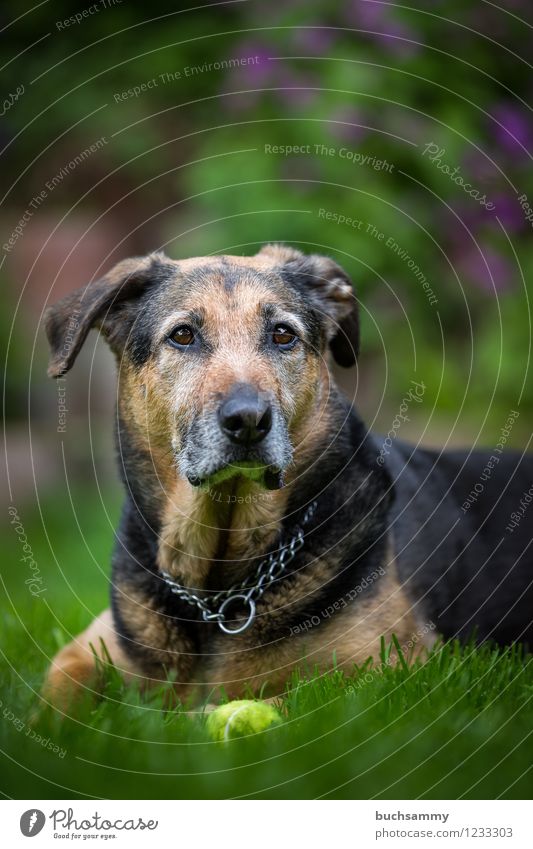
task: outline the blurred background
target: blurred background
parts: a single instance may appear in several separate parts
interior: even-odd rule
[[[161,248],[174,258],[215,253],[250,254],[272,239],[332,255],[352,276],[362,312],[362,353],[358,368],[340,377],[370,427],[387,433],[413,379],[425,385],[422,402],[412,406],[398,436],[431,445],[497,444],[512,410],[518,411],[506,443],[525,448],[531,437],[533,387],[529,376],[533,206],[531,88],[531,9],[526,0],[507,0],[505,8],[448,0],[402,5],[374,0],[268,0],[234,0],[184,10],[164,0],[152,5],[116,0],[27,4],[4,0],[0,13],[3,102],[0,109],[2,205],[1,265],[6,457],[4,500],[16,507],[50,595],[66,590],[73,613],[68,628],[84,624],[105,600],[109,558],[120,498],[113,456],[114,363],[93,332],[73,371],[56,384],[46,378],[47,349],[41,321],[45,305],[98,276],[120,258]],[[12,580],[7,604],[14,619],[32,601],[19,579]],[[18,539],[9,526],[5,536],[6,573],[20,569]],[[61,644],[65,609],[54,625]]]

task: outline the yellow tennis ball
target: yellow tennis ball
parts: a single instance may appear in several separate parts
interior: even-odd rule
[[[263,731],[270,727],[281,723],[282,719],[277,710],[266,702],[250,700],[235,700],[217,708],[209,715],[206,726],[207,732],[211,739],[222,742],[239,737],[243,737]]]

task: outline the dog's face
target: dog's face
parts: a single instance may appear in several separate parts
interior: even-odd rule
[[[47,315],[47,329],[53,354],[49,373],[58,377],[70,367],[90,327],[97,323],[118,357],[121,413],[146,447],[172,457],[179,473],[194,486],[210,485],[237,475],[253,478],[268,488],[278,488],[293,457],[295,433],[319,401],[327,371],[324,360],[328,343],[340,364],[352,365],[359,345],[357,317],[351,284],[342,270],[327,257],[307,256],[287,247],[269,245],[254,257],[226,256],[173,261],[161,254],[120,263],[107,277],[57,304]]]

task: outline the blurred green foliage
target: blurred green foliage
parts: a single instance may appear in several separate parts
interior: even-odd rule
[[[512,13],[488,4],[465,4],[455,0],[408,7],[361,0],[339,4],[324,2],[227,2],[188,11],[162,1],[152,10],[144,5],[117,1],[86,15],[89,4],[58,1],[41,5],[10,26],[3,81],[7,93],[24,83],[25,93],[1,119],[0,130],[6,143],[4,181],[18,180],[7,201],[14,223],[27,198],[76,153],[103,134],[108,145],[67,178],[51,199],[66,210],[71,206],[123,226],[129,244],[142,251],[164,245],[173,257],[215,252],[249,253],[266,240],[280,240],[334,255],[351,273],[362,304],[366,356],[386,359],[392,395],[400,394],[414,373],[428,385],[427,400],[452,421],[459,410],[477,428],[487,414],[493,431],[503,424],[510,408],[533,409],[533,383],[528,379],[533,239],[518,196],[533,198],[530,153],[533,130],[527,99],[530,93],[526,61],[531,49],[527,2],[514,2]],[[495,205],[491,212],[467,194],[423,152],[429,143],[444,151],[441,160]],[[438,301],[432,306],[409,261],[420,269]],[[303,147],[310,152],[285,154],[265,152],[265,145]],[[20,14],[19,3],[7,0],[2,13],[7,24]],[[362,222],[359,228],[337,223],[339,214]],[[385,161],[389,169],[360,163],[363,158]],[[254,62],[227,68],[228,60],[253,58]],[[315,145],[325,145],[333,154],[316,153]],[[386,246],[391,238],[402,254]],[[360,158],[354,164],[342,151]],[[327,221],[318,210],[334,213]],[[385,236],[372,235],[372,224]],[[127,95],[137,85],[145,90]]]

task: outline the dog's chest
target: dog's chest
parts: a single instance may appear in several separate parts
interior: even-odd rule
[[[393,632],[403,647],[411,646],[416,629],[414,617],[394,574],[385,574],[371,591],[343,606],[325,608],[322,614],[306,618],[303,612],[299,618],[290,615],[279,596],[268,600],[264,607],[258,606],[258,621],[242,634],[227,636],[213,627],[194,671],[194,679],[212,699],[219,689],[234,699],[250,693],[274,696],[283,692],[287,682],[297,670],[306,676],[315,672],[325,673],[335,668],[351,675],[355,665],[362,665],[370,656],[379,659],[382,636],[390,643]]]

